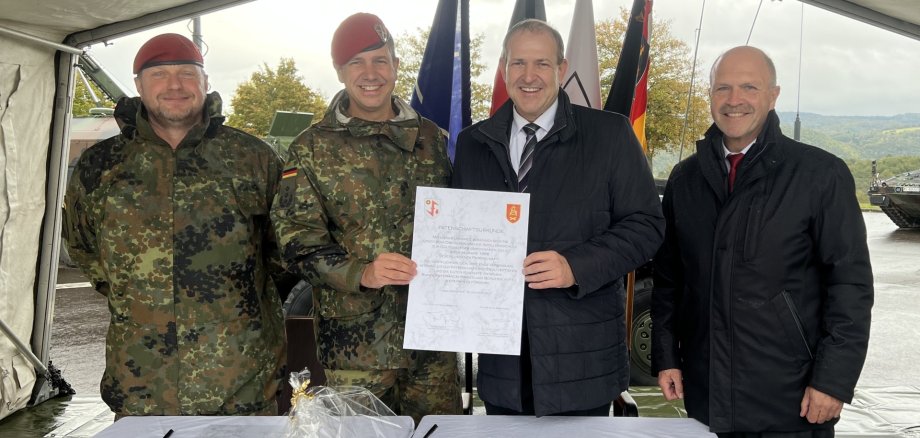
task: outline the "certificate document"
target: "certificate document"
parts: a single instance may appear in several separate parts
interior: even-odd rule
[[[520,355],[520,351],[524,290],[523,261],[526,255],[529,209],[529,193],[500,192],[418,187],[416,195],[412,258],[417,264],[417,276],[410,282],[404,345],[408,349]]]

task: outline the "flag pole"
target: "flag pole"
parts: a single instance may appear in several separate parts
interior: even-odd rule
[[[690,115],[691,101],[694,89],[698,50],[703,21],[706,0],[703,0],[701,10],[699,24],[696,30],[696,37],[692,67],[691,72],[691,79],[688,94],[684,120],[681,132],[681,136],[678,161],[679,163],[682,159],[682,155],[685,139],[685,134],[688,126],[688,122]]]
[[[634,0],[624,36],[623,47],[620,54],[613,82],[604,106],[604,110],[620,113],[627,117],[645,153],[648,157],[647,143],[645,135],[645,115],[647,108],[647,84],[650,62],[649,47],[652,0]],[[626,317],[625,326],[627,335],[626,345],[631,351],[636,272],[632,271],[625,276],[626,302]]]

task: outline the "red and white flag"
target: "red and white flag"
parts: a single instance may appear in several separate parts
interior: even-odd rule
[[[545,9],[543,0],[517,0],[515,6],[509,26],[509,29],[519,22],[531,18],[546,20]],[[503,60],[500,60],[496,70],[493,86],[492,100],[489,115],[493,115],[509,98],[505,84]]]

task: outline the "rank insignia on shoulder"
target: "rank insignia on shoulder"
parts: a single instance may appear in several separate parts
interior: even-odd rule
[[[293,177],[297,176],[298,172],[298,167],[294,167],[284,170],[282,174],[282,179],[286,179],[290,177]]]

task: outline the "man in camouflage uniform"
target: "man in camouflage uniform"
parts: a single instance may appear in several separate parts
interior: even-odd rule
[[[101,384],[101,397],[119,417],[130,415],[276,415],[276,397],[285,355],[281,303],[269,272],[281,265],[268,214],[280,178],[281,162],[272,149],[257,138],[222,125],[221,100],[217,93],[206,94],[207,80],[199,50],[186,38],[172,33],[152,38],[139,51],[133,67],[140,98],[122,98],[114,111],[122,127],[121,134],[96,144],[83,153],[68,186],[65,210],[65,233],[71,254],[98,291],[107,297],[111,318],[106,340],[106,366]]]
[[[451,172],[443,134],[434,123],[421,117],[393,93],[398,65],[394,43],[380,19],[370,14],[354,14],[339,25],[332,42],[333,63],[345,88],[334,97],[323,120],[300,134],[291,146],[281,185],[272,213],[287,268],[313,283],[319,355],[329,386],[352,385],[366,387],[398,414],[412,416],[417,421],[427,414],[457,414],[462,409],[455,353],[406,350],[402,349],[409,282],[416,273],[415,263],[407,257],[411,249],[416,186],[447,186]]]

